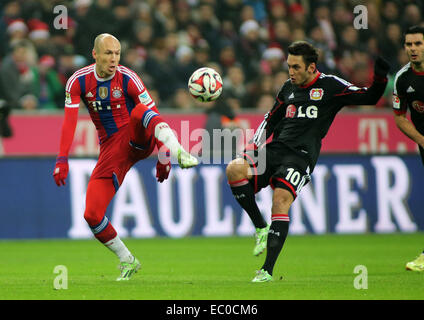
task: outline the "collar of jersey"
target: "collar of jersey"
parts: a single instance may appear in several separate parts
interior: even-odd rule
[[[306,88],[314,84],[317,80],[321,74],[322,73],[318,71],[316,76],[313,80],[308,83],[304,85],[301,85],[300,88]]]
[[[99,77],[96,71],[96,64],[94,64],[94,74],[97,81],[101,81],[102,82],[111,80],[111,79],[115,76],[116,70],[114,74],[106,78],[103,78]]]
[[[421,72],[414,70],[413,66],[411,63],[411,68],[414,74],[419,75],[424,75],[424,72]]]

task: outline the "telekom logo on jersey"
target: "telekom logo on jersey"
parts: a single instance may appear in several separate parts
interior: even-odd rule
[[[291,104],[287,106],[285,118],[294,118],[296,115],[296,110],[297,112],[297,118],[304,118],[306,117],[311,119],[319,117],[318,116],[318,110],[317,106],[313,105],[306,107],[306,108],[305,112],[303,106],[299,106],[298,110],[295,105]]]

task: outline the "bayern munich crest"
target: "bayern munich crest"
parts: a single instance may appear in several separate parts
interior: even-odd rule
[[[112,92],[112,96],[117,99],[121,97],[122,96],[122,92],[120,88],[118,87],[114,87],[116,88],[113,88]]]

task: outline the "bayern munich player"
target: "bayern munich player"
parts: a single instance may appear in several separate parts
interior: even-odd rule
[[[140,268],[140,263],[132,254],[119,237],[105,214],[107,208],[129,169],[139,160],[147,158],[157,146],[159,154],[164,153],[167,157],[159,157],[156,167],[158,183],[167,179],[171,168],[169,155],[177,158],[180,168],[188,168],[198,165],[198,160],[183,149],[167,123],[163,119],[159,113],[154,102],[139,76],[131,70],[119,64],[121,51],[120,41],[111,34],[101,34],[96,37],[92,53],[95,63],[78,70],[67,80],[64,118],[60,141],[60,148],[53,174],[57,186],[64,185],[68,174],[68,156],[75,132],[80,101],[84,103],[97,130],[100,144],[99,158],[88,183],[86,195],[86,205],[84,217],[96,238],[118,256],[121,273],[116,281],[127,280]]]

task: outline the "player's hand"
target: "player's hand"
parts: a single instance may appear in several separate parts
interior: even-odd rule
[[[156,177],[158,182],[161,183],[168,178],[171,168],[170,157],[170,153],[168,149],[166,152],[159,151],[158,156],[158,161],[156,165]]]
[[[374,70],[375,75],[385,78],[390,70],[390,66],[389,62],[382,57],[380,56],[378,56],[375,61]]]
[[[67,183],[65,181],[67,177],[69,171],[68,158],[66,157],[57,157],[55,166],[53,174],[54,179],[58,187],[59,186],[64,185]]]
[[[161,183],[168,178],[170,171],[171,167],[171,163],[169,162],[164,164],[160,161],[158,160],[156,167],[156,177],[158,182]]]

